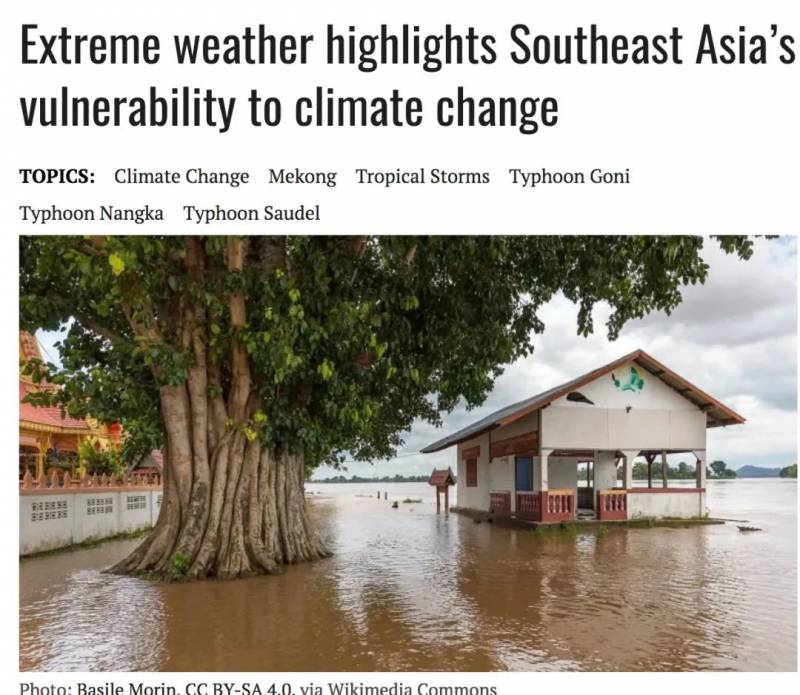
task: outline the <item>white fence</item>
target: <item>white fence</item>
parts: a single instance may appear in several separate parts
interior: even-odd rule
[[[22,490],[19,498],[20,528],[19,552],[21,556],[64,547],[94,539],[99,539],[151,527],[155,524],[161,507],[162,491],[159,487],[129,487],[66,488],[39,490]]]
[[[707,511],[706,506],[706,497],[704,489],[674,488],[633,488],[628,490],[627,499],[628,519],[645,518],[691,518],[705,515]]]

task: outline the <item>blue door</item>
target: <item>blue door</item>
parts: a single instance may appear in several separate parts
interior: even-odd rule
[[[516,485],[515,489],[518,491],[533,491],[533,461],[532,457],[517,457],[515,460],[515,477]]]

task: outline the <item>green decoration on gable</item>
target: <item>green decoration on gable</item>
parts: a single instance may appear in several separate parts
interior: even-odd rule
[[[612,380],[616,388],[621,391],[641,392],[644,386],[644,381],[635,368],[631,366],[629,378],[624,382],[619,379],[617,379],[613,372],[611,373]]]

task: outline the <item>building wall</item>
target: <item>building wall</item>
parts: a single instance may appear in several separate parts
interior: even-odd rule
[[[609,451],[599,451],[595,453],[594,465],[594,491],[611,489],[617,487],[617,470],[615,452]]]
[[[457,448],[457,498],[459,507],[480,510],[488,510],[489,504],[490,477],[489,462],[489,438],[488,433],[459,444]],[[480,445],[480,452],[477,465],[477,487],[467,487],[466,463],[462,456],[462,451]]]
[[[705,493],[701,492],[638,492],[634,491],[628,491],[627,499],[628,511],[628,519],[645,518],[661,518],[665,517],[686,518],[705,515],[706,511]]]
[[[575,458],[559,457],[556,458],[550,457],[548,467],[549,489],[575,489],[577,486],[577,466],[579,459]],[[538,457],[533,465],[538,465]]]
[[[489,511],[489,492],[494,491],[506,491],[511,492],[512,511],[515,511],[515,473],[513,456],[497,457],[489,463],[490,443],[512,438],[538,429],[538,414],[534,413],[505,427],[501,427],[459,444],[457,448],[457,497],[459,506],[476,510]],[[463,456],[463,451],[480,445],[480,455],[478,459],[478,487],[466,487],[466,466]],[[538,468],[538,460],[534,458],[534,468]]]
[[[24,555],[60,548],[92,539],[101,539],[121,533],[152,527],[157,519],[162,499],[162,491],[158,489],[134,487],[128,490],[111,489],[107,490],[98,489],[67,491],[62,494],[52,494],[48,492],[21,494],[19,499],[20,529],[19,552]]]
[[[512,512],[515,511],[515,501],[513,493],[515,486],[515,477],[514,456],[505,456],[493,459],[489,465],[490,475],[490,491],[507,491],[512,492],[511,506]]]
[[[611,374],[607,374],[584,386],[576,389],[595,404],[568,401],[565,396],[555,400],[551,405],[541,411],[542,423],[541,444],[543,448],[580,448],[596,450],[609,449],[679,449],[698,450],[706,448],[706,415],[696,406],[640,367],[630,363],[613,372],[619,380],[625,381],[630,373],[631,367],[635,367],[645,382],[641,391],[620,391],[614,385]]]

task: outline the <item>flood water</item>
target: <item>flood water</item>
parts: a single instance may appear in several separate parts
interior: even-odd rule
[[[124,556],[137,542],[110,542],[97,547],[20,561],[20,668],[24,670],[227,670],[231,671],[406,670],[796,670],[797,482],[772,480],[708,481],[708,503],[714,516],[745,519],[764,532],[744,534],[733,524],[676,529],[612,529],[606,534],[543,538],[530,531],[502,528],[455,514],[436,516],[433,495],[426,484],[308,484],[314,518],[336,553],[330,560],[289,568],[285,575],[229,582],[165,585],[101,574],[100,570]],[[390,508],[391,501],[422,497],[423,502]],[[376,490],[387,490],[389,501],[375,499]]]

